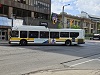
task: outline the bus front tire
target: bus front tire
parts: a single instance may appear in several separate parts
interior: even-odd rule
[[[69,40],[68,39],[65,43],[66,46],[70,46],[71,45],[71,41]]]
[[[20,45],[24,46],[27,45],[27,41],[25,40],[21,40],[20,43]]]

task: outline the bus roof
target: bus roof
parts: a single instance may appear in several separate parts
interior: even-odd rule
[[[20,26],[18,27],[13,27],[12,30],[27,31],[49,31],[49,28],[47,28],[44,26]],[[73,31],[72,32],[82,31],[84,29],[70,29],[66,28],[68,29],[65,28],[63,29],[50,29],[50,31],[59,31],[57,32],[66,31],[71,31],[69,32]]]
[[[22,30],[28,31],[41,30],[46,30],[48,29],[44,26],[19,26],[17,27],[13,27],[12,30],[21,30],[24,31]]]
[[[66,31],[65,32],[67,31],[70,32],[68,31],[73,32],[78,32],[84,30],[82,29],[71,29],[65,28],[63,29],[49,29],[52,31],[57,31],[62,32]]]

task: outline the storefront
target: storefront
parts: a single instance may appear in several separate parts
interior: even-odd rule
[[[1,17],[0,15],[0,40],[8,40],[9,38],[9,34],[8,33],[10,32],[11,26],[11,19],[9,19],[6,17]]]
[[[8,40],[9,39],[10,27],[11,26],[0,26],[0,40]]]

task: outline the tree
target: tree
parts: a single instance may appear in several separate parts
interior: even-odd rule
[[[80,26],[76,25],[72,25],[71,28],[76,29],[80,29]]]
[[[59,30],[60,29],[62,28],[62,24],[60,22],[58,25]]]

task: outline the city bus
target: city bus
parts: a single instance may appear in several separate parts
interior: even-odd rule
[[[67,28],[61,29],[53,29],[47,28],[44,26],[21,26],[17,27],[13,27],[11,33],[10,39],[9,40],[9,44],[17,44],[21,45],[36,44],[34,43],[39,44],[64,44],[68,46],[69,46],[73,44],[83,44],[85,43],[85,39],[84,36],[85,38],[85,33],[84,29],[65,29]]]

